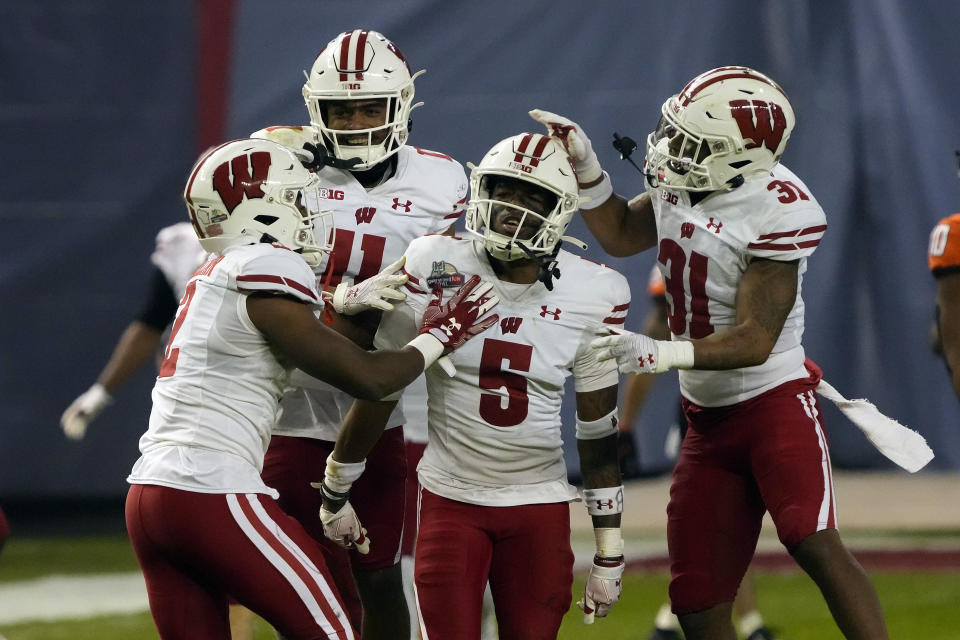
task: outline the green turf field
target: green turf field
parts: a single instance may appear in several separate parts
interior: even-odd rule
[[[960,634],[960,575],[956,572],[911,573],[905,572],[873,572],[872,576],[885,610],[891,637],[908,640],[958,640]],[[76,539],[12,539],[0,560],[0,583],[39,577],[53,573],[80,574],[136,570],[136,564],[126,540],[120,536]],[[772,573],[757,572],[756,576],[758,601],[767,621],[784,640],[829,640],[842,638],[834,626],[824,603],[810,580],[798,572]],[[610,617],[589,627],[582,625],[580,613],[574,606],[564,620],[559,637],[565,640],[644,640],[654,614],[665,596],[667,574],[628,574],[624,582],[624,597]],[[156,640],[158,636],[147,612],[141,614],[39,623],[0,625],[0,632],[9,640]],[[272,640],[276,637],[264,623],[257,628],[256,640]]]

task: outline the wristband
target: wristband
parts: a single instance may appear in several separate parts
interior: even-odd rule
[[[694,365],[694,348],[693,343],[685,340],[673,341],[657,341],[658,353],[657,372],[665,371],[670,368],[683,369],[691,369]]]
[[[583,489],[583,498],[590,516],[600,516],[620,514],[623,510],[623,485],[612,487],[604,487],[593,489]]]
[[[435,337],[427,333],[422,333],[410,341],[404,346],[416,348],[424,358],[424,365],[423,369],[425,370],[435,363],[437,359],[443,355],[444,345]]]
[[[608,559],[622,558],[623,554],[623,543],[620,527],[611,527],[609,528],[594,528],[594,532],[596,545],[596,554],[599,558]]]
[[[613,193],[613,189],[612,182],[607,171],[602,171],[602,180],[596,185],[586,188],[580,188],[579,194],[580,200],[579,208],[582,210],[588,210],[596,208],[603,204]]]
[[[353,483],[360,477],[364,470],[366,460],[354,463],[343,463],[336,461],[331,452],[326,461],[326,466],[324,474],[324,482],[329,489],[339,493],[344,493],[348,492]]]
[[[600,439],[612,435],[618,431],[618,409],[615,409],[606,415],[594,421],[582,421],[577,415],[575,423],[575,435],[578,440],[591,440]]]

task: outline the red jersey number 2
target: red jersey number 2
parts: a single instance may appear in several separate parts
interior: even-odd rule
[[[182,326],[196,291],[197,279],[191,279],[188,284],[181,302],[179,311],[172,327],[167,347],[165,351],[165,355],[158,374],[158,378],[164,378],[173,376],[176,370],[179,353],[179,349],[172,346],[179,331]]]

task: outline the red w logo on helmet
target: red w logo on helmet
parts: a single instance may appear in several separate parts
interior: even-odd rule
[[[270,153],[265,151],[258,151],[248,155],[237,156],[228,163],[223,163],[214,170],[212,186],[219,195],[229,214],[242,202],[244,195],[248,198],[261,198],[265,195],[261,187],[262,183],[267,180],[271,161]],[[231,179],[231,168],[233,178]]]
[[[786,118],[781,106],[775,103],[758,100],[734,100],[729,103],[731,114],[737,123],[742,137],[746,143],[745,148],[752,149],[762,145],[775,154],[781,142],[787,125]]]

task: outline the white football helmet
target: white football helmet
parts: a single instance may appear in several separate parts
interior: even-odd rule
[[[318,143],[323,144],[329,153],[341,160],[360,159],[353,169],[362,170],[370,168],[397,152],[408,141],[410,112],[422,103],[414,104],[414,79],[426,71],[422,70],[412,75],[403,55],[392,42],[376,31],[357,29],[340,34],[318,54],[302,90]],[[386,122],[381,126],[358,130],[334,130],[327,125],[326,103],[337,100],[383,99],[387,102]],[[366,145],[345,145],[338,140],[338,135],[366,134]],[[386,137],[380,143],[374,140],[384,133]]]
[[[471,170],[471,197],[468,204],[465,226],[467,231],[483,239],[485,248],[496,258],[508,261],[532,257],[528,253],[538,256],[551,256],[563,239],[582,245],[580,241],[563,236],[579,205],[578,184],[570,159],[562,145],[553,138],[535,133],[522,133],[503,140],[488,151],[478,166],[467,163]],[[548,192],[556,200],[549,212],[542,215],[516,203],[494,200],[491,196],[496,178],[506,178],[528,182]],[[520,216],[513,235],[500,234],[491,228],[495,212],[503,206],[515,209]],[[530,239],[519,239],[525,221],[531,218],[541,221],[540,226]]]
[[[726,190],[736,186],[748,177],[769,172],[779,161],[795,124],[795,116],[787,96],[777,83],[765,75],[747,67],[729,66],[707,71],[690,81],[680,93],[669,98],[661,107],[661,117],[657,127],[648,137],[645,173],[651,186],[690,191]]]
[[[232,246],[265,242],[277,243],[300,253],[311,267],[318,268],[332,248],[334,240],[334,226],[332,212],[319,210],[318,175],[307,170],[290,150],[274,142],[260,139],[242,139],[228,142],[207,151],[193,167],[183,195],[188,210],[188,214],[204,250],[218,254]]]

